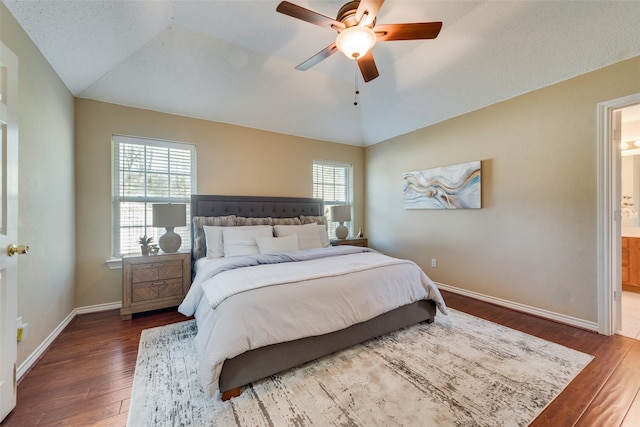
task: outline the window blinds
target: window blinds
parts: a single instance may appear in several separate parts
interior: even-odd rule
[[[155,244],[166,230],[152,227],[152,203],[187,203],[187,224],[190,224],[190,195],[196,192],[195,167],[195,145],[172,142],[122,136],[113,136],[113,162],[114,166],[113,185],[113,256],[117,257],[140,252],[138,239],[144,235],[151,236]],[[177,227],[174,231],[182,236],[182,248],[189,248],[191,244],[189,227]]]
[[[323,161],[313,161],[313,198],[323,198],[325,209],[325,214],[330,224],[328,228],[330,238],[335,239],[335,227],[331,225],[332,223],[330,212],[330,207],[334,205],[353,205],[353,169],[352,165],[344,163]],[[353,236],[353,229],[352,220],[344,224],[349,228],[349,234]]]

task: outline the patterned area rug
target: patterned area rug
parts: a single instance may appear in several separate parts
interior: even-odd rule
[[[199,381],[197,355],[192,344],[196,329],[195,320],[142,331],[129,412],[128,426],[398,426],[527,426],[593,358],[589,355],[450,309],[450,316],[438,315],[433,325],[420,324],[389,334],[255,383],[245,388],[241,396],[226,402],[206,398]]]

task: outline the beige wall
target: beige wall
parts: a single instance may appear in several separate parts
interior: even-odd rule
[[[0,4],[0,40],[19,57],[19,243],[30,245],[31,253],[20,257],[18,263],[18,315],[30,324],[27,339],[18,345],[18,362],[19,366],[33,352],[74,309],[75,227],[73,144],[73,97],[3,4]]]
[[[596,107],[597,103],[640,92],[640,56],[591,73],[389,140],[366,149],[366,225],[372,246],[388,253],[413,259],[437,282],[490,296],[592,322],[597,322],[596,242]],[[402,210],[402,172],[460,163],[475,160],[482,160],[482,210]],[[429,261],[434,258],[438,260],[437,268],[431,268]]]
[[[111,134],[118,134],[155,138],[191,143],[197,145],[197,170],[198,194],[221,194],[312,197],[312,160],[331,160],[353,163],[356,196],[354,224],[357,230],[363,223],[364,148],[307,139],[219,123],[176,116],[83,99],[76,99],[76,126],[77,268],[76,307],[121,301],[121,270],[109,270],[105,262],[111,255]]]
[[[11,15],[0,2],[0,39],[19,56],[20,66],[20,242],[32,246],[32,253],[19,259],[19,313],[30,325],[29,338],[18,346],[18,363],[22,363],[75,308],[121,300],[121,270],[109,270],[105,263],[111,252],[111,134],[122,134],[196,143],[198,154],[198,193],[311,196],[311,162],[315,159],[353,162],[356,187],[355,228],[364,227],[372,246],[391,254],[415,259],[436,282],[596,322],[596,103],[640,92],[640,57],[372,146],[366,149],[295,137],[81,99],[75,100]],[[406,211],[401,208],[402,172],[463,162],[482,159],[483,209],[452,211]],[[438,269],[429,268],[431,258],[439,259]]]

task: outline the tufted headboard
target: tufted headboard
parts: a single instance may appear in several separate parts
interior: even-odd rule
[[[206,255],[205,235],[203,225],[231,226],[272,223],[276,222],[280,224],[299,224],[313,222],[327,224],[324,215],[324,204],[322,199],[289,197],[239,196],[207,195],[191,195],[191,213],[192,219],[191,232],[193,261]]]
[[[236,196],[208,195],[191,195],[191,215],[209,217],[231,215],[246,217],[257,217],[262,218],[267,217],[282,218],[297,217],[301,215],[314,216],[324,216],[324,205],[322,199],[290,197]]]

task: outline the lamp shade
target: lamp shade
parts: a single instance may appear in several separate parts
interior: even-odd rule
[[[331,206],[330,210],[331,212],[331,217],[332,221],[337,222],[343,222],[351,220],[351,206],[347,205],[338,205],[336,206]]]
[[[376,41],[376,37],[375,33],[371,28],[364,26],[353,26],[341,31],[336,40],[337,48],[349,58],[356,59],[363,57],[374,45]]]
[[[153,227],[178,227],[186,225],[186,204],[152,204],[153,214]]]

